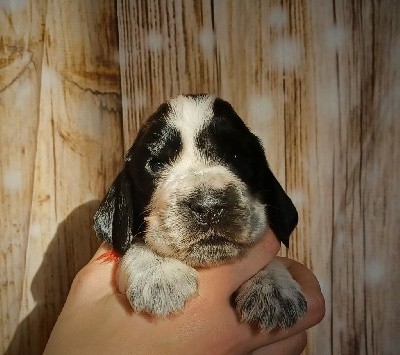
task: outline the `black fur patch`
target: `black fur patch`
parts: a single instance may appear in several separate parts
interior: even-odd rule
[[[279,239],[288,247],[289,236],[297,224],[297,212],[291,201],[282,188],[270,170],[260,141],[247,127],[228,102],[217,98],[213,104],[214,117],[206,127],[196,136],[196,146],[205,158],[218,162],[226,166],[242,180],[248,187],[250,192],[265,205],[269,224]]]
[[[131,187],[130,193],[132,202],[133,234],[136,237],[142,237],[145,229],[144,216],[145,207],[149,204],[159,173],[153,173],[149,168],[149,161],[156,160],[165,164],[169,164],[173,162],[179,154],[182,149],[182,141],[181,136],[178,130],[167,123],[166,118],[170,110],[169,104],[162,104],[154,114],[146,121],[145,125],[141,128],[133,145],[128,152],[125,159],[126,161],[125,168]],[[117,245],[126,245],[119,242],[114,241],[114,246],[117,251],[124,253],[129,247],[129,245],[121,249]]]
[[[253,194],[257,196],[263,191],[263,172],[268,168],[263,149],[257,137],[251,133],[239,116],[235,112],[230,104],[220,99],[216,99],[214,103],[214,116],[210,123],[200,132],[196,138],[197,149],[208,159],[219,162],[232,170],[241,180],[247,184]]]

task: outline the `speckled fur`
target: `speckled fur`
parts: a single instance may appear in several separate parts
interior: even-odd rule
[[[184,308],[186,301],[197,294],[197,273],[194,267],[206,267],[227,262],[244,254],[263,234],[268,227],[287,245],[290,234],[297,222],[297,213],[292,203],[270,171],[262,148],[258,140],[247,128],[228,103],[209,95],[181,96],[161,106],[139,133],[138,138],[127,155],[125,167],[109,190],[95,217],[95,230],[98,236],[123,253],[118,272],[118,287],[125,294],[134,310],[160,316],[178,312]],[[287,328],[293,325],[306,311],[307,304],[299,286],[280,262],[273,262],[240,287],[235,294],[234,300],[240,319],[254,324],[261,329]],[[203,224],[190,206],[190,201],[201,199],[203,195],[220,200],[219,213],[215,220]],[[245,153],[243,160],[235,160],[241,153]]]
[[[261,329],[287,328],[293,326],[305,313],[307,309],[307,302],[298,284],[292,277],[283,264],[278,261],[273,261],[240,287],[237,292],[234,299],[237,311],[241,320],[255,324]]]

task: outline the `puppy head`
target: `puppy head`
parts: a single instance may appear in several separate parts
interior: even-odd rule
[[[252,134],[227,102],[209,95],[180,96],[160,106],[141,129],[133,145],[127,154],[125,167],[111,187],[95,216],[95,230],[99,237],[113,246],[118,252],[125,253],[135,237],[142,237],[152,249],[162,255],[177,258],[193,266],[213,264],[239,256],[255,242],[268,226],[284,244],[288,246],[289,236],[297,223],[297,212],[291,201],[269,169],[262,147],[257,137]]]

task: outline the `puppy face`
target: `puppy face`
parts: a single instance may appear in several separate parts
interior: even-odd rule
[[[175,257],[191,265],[204,265],[236,257],[252,244],[267,226],[265,207],[258,197],[251,193],[246,183],[251,167],[252,156],[246,152],[247,141],[246,132],[241,127],[235,128],[234,117],[215,116],[217,103],[213,97],[188,98],[181,96],[169,102],[161,135],[154,143],[149,145],[151,153],[145,167],[154,181],[154,187],[150,193],[151,197],[147,208],[145,241],[154,250],[162,255]]]
[[[286,245],[290,234],[297,222],[297,213],[292,203],[270,171],[260,142],[249,130],[227,102],[209,95],[180,96],[160,106],[141,129],[135,142],[127,154],[125,167],[112,186],[95,217],[95,230],[100,237],[110,243],[119,252],[125,252],[136,238],[144,238],[146,243],[160,255],[174,257],[194,266],[214,264],[238,256],[254,243],[269,225]]]

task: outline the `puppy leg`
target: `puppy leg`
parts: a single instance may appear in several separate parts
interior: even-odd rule
[[[299,318],[304,315],[307,309],[307,303],[298,283],[294,280],[283,264],[277,260],[268,265],[240,287],[237,292],[235,298],[235,304],[241,320],[255,324],[261,329],[266,329],[271,330],[277,328],[286,328],[291,326],[296,323]]]
[[[118,273],[118,285],[121,292],[125,293],[133,309],[137,312],[143,311],[155,315],[167,315],[183,309],[186,300],[197,292],[197,272],[192,268],[175,259],[162,257],[156,254],[152,251],[143,243],[133,244],[122,258]]]

